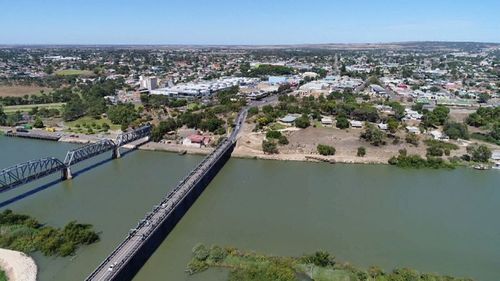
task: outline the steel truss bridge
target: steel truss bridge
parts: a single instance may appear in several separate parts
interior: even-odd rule
[[[45,158],[33,160],[15,165],[11,167],[0,170],[0,192],[4,192],[11,189],[57,172],[61,172],[64,179],[71,179],[71,166],[88,159],[112,150],[114,159],[120,157],[120,147],[143,138],[150,136],[152,127],[149,124],[131,131],[120,134],[116,140],[105,139],[68,151],[64,160],[62,161],[54,157]]]

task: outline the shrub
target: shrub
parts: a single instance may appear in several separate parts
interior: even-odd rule
[[[414,133],[408,133],[405,138],[406,142],[415,146],[418,146],[419,142],[419,136]]]
[[[289,142],[286,136],[283,135],[279,137],[278,142],[281,145],[285,145],[289,144]]]
[[[302,115],[302,116],[296,119],[295,122],[295,126],[299,128],[306,128],[310,126],[310,121],[308,116],[306,115]]]
[[[375,146],[379,146],[387,144],[386,143],[384,139],[385,139],[385,133],[384,133],[379,129],[372,124],[368,124],[365,130],[360,136],[363,139],[367,141],[371,144]]]
[[[278,139],[282,136],[281,132],[273,130],[266,132],[266,138],[269,139]]]
[[[341,117],[337,117],[336,126],[337,128],[341,129],[345,129],[349,128],[350,125],[348,119],[346,117],[340,116]]]
[[[279,152],[276,143],[272,142],[273,141],[268,141],[264,140],[262,143],[262,148],[264,153],[267,154],[278,154]]]
[[[336,150],[334,147],[326,145],[320,144],[318,144],[317,149],[318,153],[324,156],[330,156],[335,154]]]
[[[358,147],[357,152],[357,156],[360,157],[364,157],[366,154],[366,148],[364,147]]]
[[[475,144],[477,145],[472,145],[467,147],[467,151],[471,156],[472,161],[485,163],[488,162],[492,155],[492,153],[490,149],[485,145],[479,145]]]
[[[454,122],[449,121],[451,122],[446,122],[443,128],[444,133],[451,139],[455,140],[460,138],[463,139],[469,139],[469,134],[468,129],[466,124]]]

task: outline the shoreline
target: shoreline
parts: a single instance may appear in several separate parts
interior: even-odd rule
[[[0,248],[0,267],[6,274],[9,281],[36,281],[38,268],[34,260],[30,257],[24,253]]]
[[[281,161],[308,162],[322,162],[334,164],[334,163],[351,164],[379,164],[388,165],[388,162],[383,160],[371,157],[357,157],[335,156],[322,156],[318,154],[274,154],[272,155],[268,154],[251,152],[241,149],[237,146],[231,156],[232,157],[242,159],[270,160]],[[199,148],[197,147],[190,147],[178,145],[154,143],[155,142],[150,142],[138,147],[139,150],[161,152],[167,152],[194,155],[207,155],[214,149],[206,147]]]

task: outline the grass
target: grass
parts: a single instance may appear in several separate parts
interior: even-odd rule
[[[0,270],[0,281],[8,281],[8,279],[6,273],[2,270]]]
[[[0,86],[0,97],[6,97],[10,96],[17,97],[22,97],[26,95],[39,95],[41,90],[42,90],[46,93],[48,93],[52,90],[49,88],[34,86],[12,85],[14,86]]]
[[[66,122],[65,121],[65,126],[71,128],[71,130],[67,130],[65,131],[77,133],[86,134],[88,133],[88,129],[90,128],[95,132],[103,132],[103,130],[99,129],[104,123],[106,123],[110,126],[110,130],[118,130],[122,127],[120,125],[116,125],[112,124],[110,120],[102,118],[100,119],[96,119],[91,117],[85,116],[74,121]]]
[[[277,131],[282,130],[288,128],[288,127],[282,124],[276,123],[271,124],[269,127],[272,131],[273,130]]]
[[[4,108],[4,112],[7,113],[15,113],[16,111],[25,112],[30,112],[33,108],[37,107],[40,108],[55,109],[62,110],[62,108],[65,103],[52,103],[48,104],[35,104],[25,105],[5,106]]]
[[[56,75],[63,76],[91,76],[95,74],[91,71],[87,70],[67,69],[66,70],[62,70],[55,72]]]

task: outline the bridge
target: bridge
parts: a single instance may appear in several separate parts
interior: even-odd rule
[[[187,211],[230,157],[235,146],[238,134],[247,115],[247,107],[239,113],[230,136],[220,143],[213,152],[207,156],[172,190],[141,220],[135,228],[131,229],[128,235],[96,269],[87,277],[86,281],[119,280],[131,280]]]
[[[54,157],[45,158],[33,160],[0,170],[0,192],[4,192],[19,186],[61,171],[63,179],[72,179],[71,166],[88,159],[112,150],[113,152],[113,158],[120,158],[120,147],[140,139],[151,136],[151,126],[147,125],[121,134],[115,140],[105,139],[68,151],[64,160],[62,161]]]

